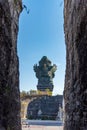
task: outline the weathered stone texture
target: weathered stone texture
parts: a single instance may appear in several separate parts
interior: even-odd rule
[[[65,33],[66,51],[66,61],[67,61],[66,65],[66,69],[65,86],[64,92],[65,104],[65,123],[64,130],[87,130],[87,0],[65,0],[64,3],[64,25]]]
[[[27,113],[27,118],[30,119],[35,119],[50,120],[55,120],[57,116],[59,111],[59,107],[63,108],[62,107],[62,103],[63,97],[62,95],[58,95],[56,96],[45,96],[39,97],[35,99],[28,104]],[[41,111],[40,115],[39,112],[39,111]],[[60,120],[60,117],[59,118]]]
[[[18,21],[19,15],[22,9],[22,5],[21,0],[0,0],[0,130],[4,129],[8,130],[21,130],[20,119],[20,104],[19,87],[19,73],[18,69],[19,65],[18,64],[17,47],[17,43],[18,25]]]

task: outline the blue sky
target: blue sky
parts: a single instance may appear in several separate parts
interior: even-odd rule
[[[21,14],[20,16],[19,25],[18,44],[18,53],[19,59],[20,83],[20,88],[21,92],[23,90],[28,91],[32,89],[36,90],[37,81],[38,81],[33,70],[33,68],[34,64],[38,63],[38,62],[43,56],[47,56],[52,62],[54,64],[56,64],[58,69],[57,70],[55,74],[55,78],[53,79],[54,85],[54,89],[53,94],[62,94],[64,88],[64,84],[65,66],[65,58],[66,60],[65,51],[64,31],[63,28],[63,4],[61,4],[62,0],[23,0],[23,4],[27,6],[27,7],[30,11],[28,15],[25,9],[24,9]]]

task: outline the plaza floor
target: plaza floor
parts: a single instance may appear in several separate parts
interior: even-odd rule
[[[22,126],[22,130],[63,130],[63,126],[46,126],[34,125],[28,125],[26,126]]]
[[[22,120],[22,130],[63,130],[63,123],[61,121],[57,121],[45,120]]]

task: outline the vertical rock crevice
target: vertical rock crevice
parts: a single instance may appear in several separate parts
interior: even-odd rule
[[[73,0],[67,1],[69,0],[65,0],[64,3],[64,29],[65,33],[66,51],[67,54],[66,59],[66,67],[65,86],[64,92],[65,104],[65,123],[64,130],[86,130],[87,128],[87,59],[86,61],[87,57],[87,0],[79,0],[77,1]]]
[[[21,0],[15,1],[17,0],[0,0],[0,129],[11,130],[21,130],[20,117],[20,102],[19,85],[19,69],[17,51],[17,41],[18,27],[18,23],[19,15],[22,9],[22,4]]]

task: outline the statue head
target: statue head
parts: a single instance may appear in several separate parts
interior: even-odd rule
[[[39,66],[43,67],[45,63],[45,66],[50,66],[51,65],[51,61],[45,56],[43,56],[39,62]]]

